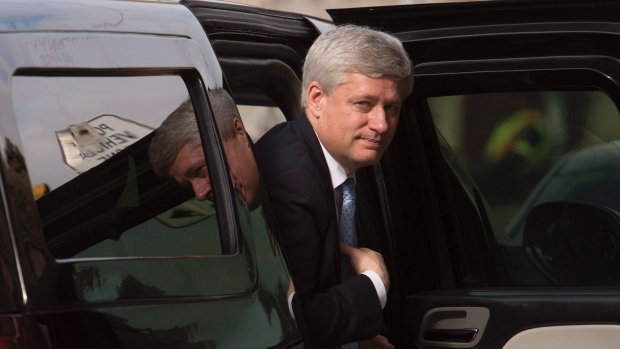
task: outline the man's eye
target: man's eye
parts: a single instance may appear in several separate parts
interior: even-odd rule
[[[359,111],[364,112],[369,112],[373,107],[370,102],[366,101],[359,101],[355,103],[355,106]]]
[[[203,165],[199,167],[194,171],[195,176],[198,177],[203,178],[207,176],[207,170],[206,165]]]

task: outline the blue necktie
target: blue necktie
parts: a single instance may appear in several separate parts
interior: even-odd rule
[[[353,178],[348,178],[340,187],[343,196],[342,209],[340,219],[339,239],[348,245],[353,247],[357,247],[357,238],[355,228],[355,199],[356,201],[355,184]],[[344,280],[355,275],[355,273],[350,265],[349,260],[345,258],[342,270]],[[346,344],[341,346],[342,349],[358,349],[358,342]]]
[[[353,247],[357,247],[357,238],[355,230],[355,199],[356,201],[355,184],[353,178],[347,178],[347,180],[340,186],[343,198],[342,208],[340,220],[340,240]]]

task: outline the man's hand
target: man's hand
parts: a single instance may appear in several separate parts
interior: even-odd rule
[[[350,261],[353,268],[358,275],[368,270],[376,272],[383,282],[383,283],[387,292],[389,289],[389,276],[381,254],[367,248],[356,248],[349,246],[342,242],[340,242],[340,252],[351,260]]]
[[[390,344],[386,337],[379,335],[377,335],[377,336],[371,339],[363,341],[358,342],[358,349],[395,349],[394,345]]]

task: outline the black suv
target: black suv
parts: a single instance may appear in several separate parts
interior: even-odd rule
[[[279,232],[267,229],[262,209],[250,211],[233,191],[208,92],[222,87],[232,95],[255,142],[272,124],[295,118],[299,112],[301,62],[314,39],[335,24],[315,18],[218,1],[7,0],[0,3],[0,348],[291,348],[303,342],[285,301],[289,278],[285,257],[277,244]],[[620,213],[620,112],[620,5],[617,1],[527,0],[472,2],[328,10],[335,23],[354,23],[387,30],[402,40],[415,65],[415,88],[405,104],[396,137],[379,165],[358,171],[358,234],[365,245],[383,253],[392,279],[384,319],[386,337],[399,348],[615,348],[620,341]],[[214,201],[196,202],[191,191],[153,173],[147,152],[154,130],[189,95],[195,110],[214,192]]]

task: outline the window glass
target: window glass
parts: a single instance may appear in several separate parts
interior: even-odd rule
[[[11,87],[15,112],[23,143],[24,152],[32,184],[46,183],[51,188],[56,188],[103,161],[154,130],[189,94],[181,78],[176,76],[138,77],[51,77],[17,76],[12,79]],[[70,145],[61,143],[65,140],[67,132],[71,132],[76,138],[72,149]],[[148,90],[148,94],[134,92]]]
[[[45,316],[41,320],[55,347],[92,347],[93,342],[110,343],[110,347],[213,347],[224,348],[273,347],[297,340],[297,329],[288,309],[286,294],[290,279],[285,262],[260,206],[258,174],[248,140],[232,100],[225,102],[226,93],[219,89],[208,91],[208,103],[203,103],[200,86],[213,86],[196,72],[181,76],[15,76],[11,77],[12,104],[19,132],[15,138],[27,166],[22,183],[31,182],[40,220],[32,230],[37,236],[41,226],[47,249],[57,263],[48,263],[39,281],[53,287],[38,301],[39,284],[26,283],[30,303],[65,305],[74,310],[84,306],[98,311],[85,314],[73,311],[61,321]],[[221,142],[215,149],[201,143],[192,144],[187,171],[172,172],[168,162],[162,171],[156,170],[150,149],[163,124],[187,105],[200,107],[202,116],[212,111],[219,129]],[[163,150],[170,150],[174,165],[181,155],[173,144],[185,136],[182,131],[163,140]],[[239,246],[233,255],[222,256],[222,246]],[[212,195],[209,183],[212,178],[227,182],[214,187],[219,191]],[[68,328],[78,328],[83,336],[62,336]],[[212,173],[206,167],[205,152],[211,163],[221,167]],[[20,236],[19,244],[28,248],[32,242]],[[192,109],[186,113],[196,127],[196,117]],[[199,97],[198,103],[188,99],[188,92]],[[34,257],[25,249],[28,262]],[[193,179],[205,180],[197,187]],[[230,174],[221,171],[227,164]],[[35,254],[37,272],[41,269]],[[196,128],[193,135],[201,136]],[[30,189],[25,183],[26,196]]]
[[[614,103],[605,93],[598,91],[547,91],[541,92],[498,93],[429,98],[429,104],[436,127],[476,183],[491,209],[490,215],[499,226],[495,232],[495,238],[506,261],[510,282],[514,284],[544,284],[548,282],[531,264],[523,249],[523,230],[527,214],[538,204],[553,201],[578,201],[606,207],[620,212],[620,200],[616,194],[620,187],[620,168],[617,164],[620,158],[620,116]]]
[[[16,76],[12,81],[13,102],[29,175],[33,186],[47,189],[35,194],[48,247],[56,258],[140,257],[221,254],[221,247],[219,233],[213,203],[196,201],[191,190],[181,188],[169,180],[154,174],[149,161],[148,148],[154,131],[189,95],[182,78],[175,76],[113,77],[52,77]]]

